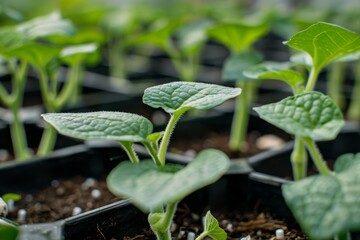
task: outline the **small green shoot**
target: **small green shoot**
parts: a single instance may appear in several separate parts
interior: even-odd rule
[[[160,19],[156,22],[155,22],[150,30],[142,35],[134,41],[134,45],[153,45],[164,51],[171,59],[173,65],[179,74],[180,80],[187,81],[195,81],[198,71],[201,51],[207,39],[206,30],[213,24],[208,20],[199,20],[190,22],[186,21],[182,18],[177,18],[171,19],[165,18],[167,19]],[[178,36],[179,42],[177,45],[173,42],[172,37]],[[184,26],[180,27],[182,23]]]
[[[340,109],[329,96],[313,91],[319,72],[331,62],[338,61],[359,51],[360,47],[360,38],[358,34],[335,25],[320,22],[294,35],[286,44],[294,48],[306,52],[311,59],[311,63],[304,57],[296,58],[297,63],[303,63],[310,71],[305,89],[302,91],[294,87],[299,78],[296,73],[287,71],[287,75],[279,74],[284,70],[274,70],[265,66],[259,67],[258,71],[254,70],[249,72],[260,78],[265,76],[285,81],[293,87],[294,91],[295,96],[285,98],[279,102],[262,106],[255,109],[262,118],[296,137],[294,150],[291,156],[294,177],[297,182],[283,185],[283,193],[286,201],[304,231],[313,239],[327,239],[334,237],[341,239],[348,239],[350,231],[360,229],[360,223],[353,214],[357,214],[360,205],[357,199],[358,187],[356,173],[359,169],[359,155],[344,155],[335,162],[335,172],[331,171],[325,162],[315,142],[334,139],[344,124],[343,116]],[[321,175],[303,179],[306,175],[307,158],[305,148],[308,150],[317,169]]]
[[[227,234],[226,233],[223,229],[219,227],[219,224],[215,217],[212,215],[210,211],[208,211],[205,217],[204,224],[204,229],[203,233],[199,235],[196,239],[196,240],[200,240],[203,239],[207,236],[208,236],[215,240],[224,240],[227,238]]]
[[[47,37],[62,34],[74,34],[74,27],[66,20],[62,19],[58,13],[54,13],[46,16],[36,18],[12,27],[4,27],[0,29],[0,53],[3,59],[8,63],[9,73],[11,74],[13,82],[11,92],[8,92],[2,84],[0,84],[0,100],[12,113],[13,118],[11,124],[11,133],[16,160],[23,160],[29,158],[31,154],[29,153],[24,128],[19,115],[22,104],[27,73],[30,62],[41,66],[43,62],[48,60],[58,49],[45,46],[36,42],[39,39],[43,40]]]
[[[151,227],[159,240],[170,240],[170,227],[178,202],[194,191],[214,182],[224,174],[229,167],[229,158],[223,153],[214,149],[207,149],[199,153],[191,163],[184,167],[179,165],[166,163],[166,154],[171,134],[174,130],[176,124],[184,113],[192,109],[201,110],[209,110],[240,94],[242,89],[225,87],[211,84],[186,82],[174,82],[152,87],[145,90],[142,102],[156,108],[162,108],[171,115],[170,119],[164,132],[152,133],[153,128],[151,122],[145,118],[136,114],[116,112],[70,113],[52,113],[42,114],[43,118],[61,133],[69,136],[86,140],[111,140],[119,142],[128,155],[131,162],[122,162],[116,168],[112,170],[107,179],[108,187],[114,194],[127,197],[137,206],[145,212],[150,212],[148,218]],[[144,145],[153,160],[139,160],[133,148],[133,143],[140,143]],[[219,230],[207,228],[207,234],[221,234]],[[214,224],[208,215],[209,226]]]
[[[231,54],[224,64],[222,75],[223,80],[230,81],[236,81],[236,85],[240,87],[244,90],[245,94],[240,95],[236,100],[236,107],[232,123],[229,147],[234,151],[244,150],[247,146],[245,141],[249,117],[249,109],[257,88],[257,83],[256,79],[245,77],[243,71],[261,62],[262,60],[262,56],[251,48],[255,41],[259,40],[262,36],[266,34],[268,30],[268,26],[264,24],[263,25],[251,26],[235,23],[222,23],[212,27],[208,31],[208,35],[213,39],[221,43],[230,50]]]

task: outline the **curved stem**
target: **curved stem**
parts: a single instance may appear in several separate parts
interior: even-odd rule
[[[178,202],[173,203],[167,204],[165,213],[164,214],[162,219],[161,220],[161,227],[152,228],[156,235],[158,240],[171,240],[171,238],[170,227],[175,214]]]
[[[309,151],[314,163],[319,171],[322,175],[329,176],[333,174],[326,164],[326,162],[324,161],[322,156],[314,141],[315,140],[313,140],[309,138],[303,138],[307,148]]]
[[[307,175],[306,170],[307,172],[307,156],[305,147],[304,142],[302,138],[298,136],[296,136],[295,141],[295,145],[291,155],[292,170],[293,172],[294,180],[298,181],[299,180],[303,179]]]
[[[247,96],[247,93],[251,91],[251,89],[249,89],[249,82],[245,81],[238,84],[240,88],[241,86],[243,90],[243,94],[242,94],[236,98],[236,105],[234,114],[232,122],[230,137],[229,147],[234,151],[240,150],[244,148],[245,146],[245,140],[247,132],[247,128],[249,119],[249,96]]]
[[[2,102],[2,104],[8,108],[9,108],[9,107],[11,103],[11,98],[7,91],[3,85],[4,84],[0,83],[0,102]]]
[[[146,147],[146,148],[150,154],[152,158],[156,165],[160,166],[162,165],[160,159],[158,157],[156,149],[155,150],[153,146],[152,146],[150,142],[145,141],[141,143]]]
[[[159,147],[158,156],[161,166],[165,165],[165,159],[167,150],[170,140],[171,135],[174,129],[176,124],[181,117],[184,112],[176,112],[171,115],[171,116],[164,132],[164,134]]]
[[[131,162],[135,164],[139,163],[139,159],[136,153],[133,148],[133,142],[124,141],[120,141],[121,146],[122,146],[129,158]]]
[[[75,97],[76,101],[78,97],[78,87],[79,89],[81,75],[82,67],[81,63],[77,64],[73,65],[70,70],[69,77],[66,81],[61,91],[56,98],[53,104],[54,105],[56,110],[54,111],[58,111],[63,108],[63,106]]]
[[[316,83],[317,77],[318,79],[319,70],[318,70],[314,67],[312,67],[310,73],[309,77],[308,78],[307,83],[305,88],[305,92],[308,92],[313,90]]]
[[[205,238],[208,234],[208,232],[203,232],[194,240],[201,240]]]
[[[54,97],[53,95],[54,93],[50,91],[48,84],[46,72],[44,70],[40,69],[38,69],[41,92],[44,104],[49,112],[55,112],[56,106],[54,106]]]
[[[50,153],[54,148],[56,140],[57,132],[55,128],[49,125],[45,128],[40,142],[39,147],[37,154],[39,156],[44,156]]]

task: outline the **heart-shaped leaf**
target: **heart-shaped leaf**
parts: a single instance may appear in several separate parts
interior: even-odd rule
[[[47,37],[53,35],[73,35],[77,32],[74,27],[70,21],[61,18],[60,12],[55,12],[48,15],[35,18],[29,21],[19,24],[16,28],[26,39],[31,40],[42,37]]]
[[[166,48],[169,40],[176,29],[177,28],[181,25],[182,21],[182,20],[178,18],[173,18],[175,19],[160,19],[156,21],[148,32],[144,33],[140,36],[133,40],[131,44],[152,44],[160,48]]]
[[[257,64],[259,64],[262,60],[262,56],[258,53],[254,51],[247,51],[236,54],[233,54],[228,58],[225,61],[222,73],[222,79],[224,80],[231,81],[235,81],[240,80],[238,81],[254,80],[254,78],[250,78],[245,76],[244,73],[245,70],[250,68]]]
[[[60,55],[62,59],[65,63],[72,64],[76,64],[82,61],[90,55],[94,53],[98,48],[97,44],[89,43],[91,44],[83,44],[74,46],[70,46],[66,47],[61,51]]]
[[[182,199],[191,193],[199,189],[216,181],[225,173],[229,166],[229,158],[223,153],[214,149],[208,149],[199,153],[194,160],[185,167],[180,170],[181,166],[172,164],[167,164],[163,167],[159,167],[149,160],[142,161],[138,164],[132,164],[126,161],[122,162],[119,166],[112,170],[107,179],[107,184],[109,188],[114,194],[125,197],[129,197],[132,202],[144,211],[148,211],[166,204],[175,202]]]
[[[148,105],[155,108],[163,108],[166,112],[171,113],[189,110],[189,109],[206,110],[213,108],[221,104],[228,99],[238,96],[241,92],[241,88],[233,88],[221,86],[213,84],[186,82],[174,82],[148,88],[144,91],[143,102]]]
[[[149,120],[141,116],[135,114],[119,112],[112,112],[100,111],[102,112],[78,113],[53,113],[43,114],[42,117],[48,122],[56,128],[59,133],[75,138],[86,140],[106,140],[125,141],[136,142],[145,141],[150,133],[151,134],[153,127]]]
[[[356,33],[343,28],[336,25],[322,22],[320,22],[310,26],[310,27],[296,34],[288,41],[285,44],[291,47],[307,52],[312,58],[314,67],[319,70],[321,69],[332,61],[344,56],[355,52],[360,50],[360,35]]]
[[[284,99],[279,102],[270,104],[255,108],[254,109],[260,116],[260,117],[291,134],[293,134],[297,136],[308,137],[314,140],[330,140],[336,137],[336,136],[342,127],[344,123],[343,117],[341,111],[331,98],[319,92],[307,92],[296,96],[292,96]]]
[[[48,63],[52,60],[58,57],[61,50],[60,48],[48,45],[41,44],[35,43],[31,43],[23,45],[22,46],[11,51],[8,51],[7,54],[9,56],[15,57],[26,61],[34,65],[39,68],[45,68]]]
[[[188,54],[194,53],[195,52],[199,52],[202,48],[203,45],[207,39],[207,29],[211,26],[211,22],[207,20],[202,20],[200,21],[192,22],[188,24],[185,25],[178,30],[177,34],[179,38],[179,46],[181,50],[182,51]]]
[[[343,166],[337,168],[338,173],[331,176],[318,176],[312,177],[296,182],[288,184],[284,184],[282,187],[283,194],[288,205],[298,222],[311,239],[329,239],[338,234],[344,232],[360,230],[360,218],[358,217],[360,213],[360,179],[357,174],[360,168],[360,153],[356,155],[352,154],[340,157],[335,163]],[[345,161],[347,162],[344,166]]]
[[[304,80],[303,76],[299,73],[290,69],[288,64],[283,64],[263,63],[265,64],[258,65],[245,71],[244,70],[244,75],[250,78],[261,79],[269,79],[280,80],[285,82],[288,84],[295,90],[299,87],[300,84],[304,82]]]
[[[226,233],[223,229],[219,227],[219,224],[216,218],[212,215],[210,211],[208,211],[205,217],[204,224],[204,232],[211,237],[216,240],[224,240],[227,238],[227,234]]]
[[[223,23],[208,29],[208,33],[210,37],[222,43],[234,53],[238,53],[251,46],[254,42],[258,40],[267,33],[268,29],[268,25],[263,25],[253,26],[234,23]]]

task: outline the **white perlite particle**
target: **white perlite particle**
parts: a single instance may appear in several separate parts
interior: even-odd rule
[[[95,199],[99,199],[100,198],[102,194],[100,190],[96,189],[93,189],[91,192],[91,196]]]
[[[79,207],[74,207],[72,213],[73,216],[75,216],[81,213],[82,213],[82,209]]]
[[[285,239],[285,237],[284,230],[282,229],[277,229],[275,232],[276,238],[277,240],[281,240]]]
[[[19,209],[17,214],[17,218],[18,222],[25,222],[27,215],[27,211],[24,209]]]
[[[188,232],[187,239],[188,240],[194,240],[195,238],[195,233],[193,232]]]
[[[247,236],[240,239],[241,240],[251,240],[251,236],[249,235]]]
[[[7,216],[8,212],[8,207],[4,200],[0,197],[0,216],[5,217]]]

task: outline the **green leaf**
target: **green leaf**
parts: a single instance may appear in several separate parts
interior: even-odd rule
[[[219,224],[216,218],[212,215],[210,211],[208,211],[205,217],[204,226],[204,232],[205,232],[214,239],[217,240],[226,240],[227,236],[226,232],[221,228],[220,229]]]
[[[245,25],[234,23],[223,23],[208,29],[208,33],[210,37],[222,43],[234,53],[238,53],[251,46],[254,42],[258,40],[268,32],[268,25],[261,25],[255,26]]]
[[[270,104],[255,108],[254,109],[260,116],[260,117],[291,134],[293,134],[297,136],[308,137],[314,140],[330,140],[336,137],[336,136],[344,124],[343,117],[341,111],[331,98],[319,92],[309,92],[289,97],[284,99],[279,102]]]
[[[190,109],[207,110],[215,107],[221,104],[228,99],[238,96],[241,92],[241,88],[235,88],[225,87],[213,84],[186,82],[174,82],[148,88],[144,91],[143,102],[148,105],[155,108],[163,108],[166,112],[171,113],[182,111],[186,111]]]
[[[59,12],[55,12],[48,15],[35,18],[21,24],[17,25],[16,29],[24,35],[25,39],[32,40],[37,38],[46,37],[53,35],[74,35],[76,31],[74,27],[70,21],[61,18]]]
[[[147,119],[141,116],[135,114],[119,112],[110,112],[103,111],[99,112],[79,113],[54,113],[42,114],[43,118],[57,129],[58,132],[64,135],[85,140],[106,140],[125,141],[136,142],[145,141],[150,133],[151,134],[153,128],[151,122]]]
[[[33,43],[29,43],[29,44],[24,45],[11,51],[7,52],[7,55],[10,56],[18,58],[28,62],[34,65],[39,68],[45,68],[46,65],[52,60],[58,57],[60,52],[60,48],[42,44]]]
[[[178,201],[195,191],[218,180],[227,170],[229,166],[229,158],[223,153],[214,149],[208,149],[199,153],[194,160],[185,167],[180,170],[180,165],[166,164],[165,167],[159,167],[149,160],[142,161],[138,164],[132,164],[126,161],[120,164],[110,173],[107,179],[107,184],[110,190],[115,194],[124,197],[129,197],[134,204],[144,211],[148,211],[155,208],[163,206],[164,204],[171,203]]]
[[[19,233],[18,229],[16,227],[9,225],[0,225],[0,239],[9,240],[16,240]]]
[[[71,46],[66,47],[61,51],[60,55],[63,61],[68,64],[72,65],[77,64],[84,60],[90,55],[97,51],[98,47],[98,45],[93,43],[88,43],[90,44],[86,44]]]
[[[207,30],[212,24],[210,21],[206,20],[199,20],[201,21],[192,22],[188,24],[185,25],[178,30],[179,44],[180,50],[188,54],[199,52],[206,41],[208,36],[207,35]]]
[[[181,25],[182,21],[182,20],[178,18],[172,19],[165,19],[163,18],[158,20],[152,25],[150,30],[135,39],[134,38],[133,44],[152,44],[158,47],[163,49],[167,47],[168,42],[176,29],[177,28]]]
[[[21,33],[17,32],[15,28],[5,27],[7,28],[1,28],[0,31],[0,52],[2,55],[7,53],[8,52],[25,44],[25,42],[26,42]]]
[[[147,140],[151,142],[157,142],[163,137],[164,133],[163,131],[161,132],[156,132],[149,135],[148,134]]]
[[[342,57],[360,50],[360,35],[356,33],[343,28],[336,25],[322,22],[320,22],[310,26],[310,27],[296,34],[288,41],[285,44],[296,49],[301,50],[308,53],[312,58],[314,67],[319,70],[321,69],[332,61]]]
[[[222,73],[222,78],[223,80],[232,81],[245,81],[254,80],[253,78],[249,78],[244,75],[244,70],[254,66],[254,65],[259,64],[262,60],[262,56],[258,53],[254,51],[245,51],[247,52],[242,52],[237,54],[233,54],[228,58],[225,61]]]
[[[283,194],[288,205],[298,222],[311,239],[329,239],[338,234],[344,232],[360,230],[360,218],[358,217],[360,213],[360,181],[358,174],[360,167],[360,153],[342,156],[336,161],[335,165],[341,164],[337,168],[337,173],[331,176],[318,176],[312,177],[296,182],[288,184],[284,184],[282,187]],[[344,161],[348,162],[344,165]]]
[[[17,201],[21,200],[21,195],[14,193],[7,193],[5,194],[1,197],[5,202],[9,202],[7,201],[12,200],[16,202]]]
[[[245,71],[244,70],[244,75],[251,78],[260,79],[271,79],[283,81],[290,85],[294,90],[298,88],[304,81],[304,80],[303,76],[299,73],[290,69],[288,64],[282,64],[264,63],[266,64],[261,64],[249,69]]]
[[[334,166],[334,171],[338,173],[346,171],[359,171],[360,165],[357,161],[360,161],[360,153],[355,154],[349,153],[348,154],[344,154],[337,158],[337,159]]]
[[[290,61],[296,65],[302,65],[309,69],[311,69],[312,63],[312,59],[310,55],[304,52],[299,53],[295,54],[290,57]]]

